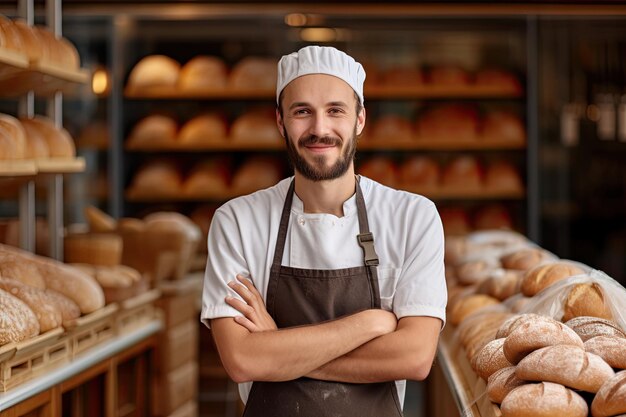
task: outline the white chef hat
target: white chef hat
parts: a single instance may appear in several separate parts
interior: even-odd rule
[[[364,102],[363,89],[363,85],[366,75],[364,69],[361,64],[357,62],[347,54],[332,47],[308,46],[298,51],[282,57],[278,64],[277,91],[276,96],[277,104],[279,104],[279,98],[282,91],[290,82],[299,77],[310,74],[325,74],[334,76],[341,79],[351,86],[358,96],[362,106]]]

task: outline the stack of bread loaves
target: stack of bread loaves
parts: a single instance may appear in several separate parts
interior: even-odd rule
[[[53,158],[66,159],[75,157],[76,153],[74,142],[69,133],[63,128],[56,127],[53,121],[47,117],[39,116],[18,119],[12,116],[0,113],[0,160],[42,159]]]
[[[449,292],[449,322],[456,327],[457,339],[476,375],[487,382],[486,391],[489,400],[500,406],[502,416],[592,416],[596,417],[615,416],[626,412],[626,302],[626,289],[600,272],[576,262],[560,260],[518,235],[502,232],[484,232],[447,240],[446,248],[447,277]]]
[[[0,345],[23,340],[60,326],[64,322],[74,319],[83,314],[90,313],[103,307],[105,303],[103,291],[95,280],[78,269],[53,260],[35,255],[7,245],[0,245],[0,316],[0,322],[4,323],[0,331]]]

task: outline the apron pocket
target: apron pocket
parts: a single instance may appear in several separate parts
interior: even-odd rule
[[[385,310],[392,311],[393,309],[393,299],[396,289],[397,281],[401,271],[401,268],[397,268],[386,266],[378,266],[377,269],[381,304],[381,308]]]

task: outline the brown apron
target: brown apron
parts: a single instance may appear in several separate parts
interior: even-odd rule
[[[334,319],[370,308],[381,308],[376,267],[379,261],[374,249],[373,235],[369,232],[366,209],[360,186],[357,181],[356,200],[360,233],[356,238],[364,253],[364,266],[332,270],[312,270],[281,266],[294,192],[294,182],[292,181],[284,205],[267,292],[266,308],[279,328],[312,324]],[[244,412],[244,417],[326,417],[393,417],[402,416],[401,407],[394,382],[359,384],[322,381],[303,377],[295,380],[280,382],[254,382]]]

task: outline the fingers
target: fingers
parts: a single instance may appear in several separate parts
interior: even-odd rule
[[[255,311],[253,307],[242,301],[234,297],[227,297],[225,300],[227,304],[234,308],[248,318],[253,318]]]

